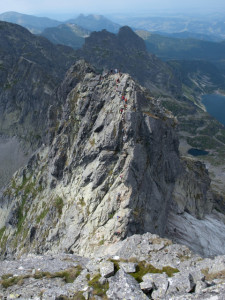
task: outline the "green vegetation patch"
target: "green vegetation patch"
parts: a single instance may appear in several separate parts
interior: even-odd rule
[[[6,289],[11,286],[16,285],[22,285],[24,281],[25,278],[29,278],[31,276],[29,275],[25,275],[17,276],[13,277],[12,274],[8,274],[4,276],[3,274],[1,282],[2,287]]]
[[[25,196],[24,198],[23,196],[22,202],[18,209],[17,216],[18,220],[17,225],[17,230],[16,234],[19,234],[21,231],[23,227],[23,224],[27,214],[27,211],[24,212],[24,208],[26,200]]]
[[[197,136],[192,138],[188,137],[187,140],[188,144],[189,144],[193,147],[198,148],[202,150],[209,149],[214,149],[220,146],[219,142],[218,142],[212,138],[214,137],[204,136]]]
[[[178,269],[174,269],[171,267],[165,267],[161,270],[156,268],[150,264],[145,264],[144,262],[140,262],[137,267],[137,271],[134,273],[129,274],[134,277],[139,283],[142,282],[142,278],[145,274],[150,273],[161,273],[166,272],[167,275],[171,277],[174,273],[179,272],[179,270]]]
[[[166,266],[161,269],[158,269],[153,266],[154,265],[149,264],[144,261],[138,263],[137,268],[135,273],[130,273],[130,275],[134,277],[139,283],[142,282],[142,278],[145,274],[150,273],[159,273],[161,274],[165,272],[169,277],[172,277],[174,274],[179,272],[179,270],[175,268],[169,267],[171,266]]]
[[[36,221],[36,223],[40,223],[41,220],[45,218],[49,211],[49,208],[47,208],[43,210],[39,216],[37,216]]]
[[[73,283],[75,279],[79,276],[82,270],[82,267],[78,265],[77,267],[72,268],[65,270],[57,272],[51,275],[51,278],[55,278],[58,277],[63,278],[63,280],[67,283]]]
[[[222,128],[216,136],[217,139],[223,143],[225,143],[225,130],[223,129]]]
[[[194,111],[193,107],[189,105],[184,103],[180,103],[173,101],[169,101],[163,100],[162,103],[163,107],[172,112],[175,116],[179,116],[180,115],[182,116],[192,114]]]
[[[88,285],[93,288],[93,295],[99,296],[103,298],[101,299],[107,299],[106,294],[107,291],[109,287],[109,283],[107,282],[103,284],[100,283],[99,280],[101,277],[101,276],[102,275],[98,274],[94,276],[92,280],[88,281]]]
[[[55,278],[61,278],[67,283],[73,283],[75,279],[79,276],[82,270],[82,267],[78,265],[78,266],[64,270],[57,272],[53,273],[41,271],[36,271],[34,275],[29,274],[25,275],[18,276],[14,276],[11,274],[7,274],[3,275],[0,282],[3,287],[7,289],[9,287],[15,285],[22,285],[24,281],[24,279],[29,278],[39,279],[46,278],[52,279]]]
[[[78,205],[82,206],[82,207],[86,205],[83,197],[79,198],[79,199],[77,203]]]
[[[6,229],[5,225],[4,228],[3,226],[0,230],[0,242]]]
[[[64,204],[63,199],[60,197],[58,195],[54,201],[54,205],[56,208],[59,215],[59,217],[62,213],[62,211]]]
[[[199,131],[198,133],[202,135],[206,135],[213,136],[217,134],[220,128],[219,127],[217,123],[212,121],[212,122],[208,124],[205,128]]]
[[[181,131],[185,131],[190,133],[191,134],[196,134],[199,127],[202,127],[204,125],[204,121],[202,120],[191,119],[189,120],[182,120],[182,122],[180,122],[178,126],[179,126],[179,130]]]

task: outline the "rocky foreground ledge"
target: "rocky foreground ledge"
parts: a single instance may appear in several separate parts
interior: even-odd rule
[[[141,299],[203,299],[222,300],[225,296],[225,256],[218,256],[213,259],[203,259],[199,256],[194,254],[185,246],[174,244],[169,240],[160,238],[156,235],[148,233],[142,235],[135,235],[113,245],[101,247],[92,259],[71,254],[49,254],[41,256],[31,254],[12,261],[6,260],[0,262],[0,274],[1,278],[0,299],[106,299],[118,300]]]

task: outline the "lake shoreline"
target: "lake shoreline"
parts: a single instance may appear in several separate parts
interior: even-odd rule
[[[212,94],[205,94],[201,96],[201,101],[204,106],[205,106],[207,113],[216,119],[225,126],[225,94],[220,93],[219,89]]]

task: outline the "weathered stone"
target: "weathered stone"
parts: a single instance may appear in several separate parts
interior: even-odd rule
[[[149,286],[153,285],[153,291],[151,295],[152,295],[153,299],[163,298],[165,296],[169,286],[168,277],[165,273],[161,274],[157,274],[147,273],[142,278],[143,282],[146,282],[146,285]]]
[[[145,299],[147,300],[148,298],[141,290],[139,285],[136,280],[121,269],[116,273],[117,274],[113,277],[109,278],[109,288],[107,292],[107,296],[109,300],[113,300],[126,299],[126,300]]]
[[[169,287],[167,293],[168,294],[179,294],[189,293],[193,291],[194,291],[195,285],[195,284],[191,275],[188,273],[180,274],[182,273],[176,273],[175,275],[168,279],[169,281]]]
[[[215,258],[214,262],[210,268],[209,268],[208,272],[211,273],[220,273],[220,272],[224,274],[225,274],[225,260],[224,256],[219,256]]]
[[[130,263],[120,262],[119,264],[120,268],[121,268],[127,273],[135,273],[136,271],[136,269],[137,263]]]
[[[140,285],[141,289],[146,293],[147,291],[147,293],[151,291],[155,288],[155,286],[151,280],[147,280],[140,283]]]
[[[196,294],[197,292],[197,294],[202,292],[202,290],[208,287],[206,282],[201,281],[197,281],[195,285],[195,289],[194,290]]]
[[[107,278],[114,275],[114,263],[109,261],[104,261],[106,262],[102,262],[100,265],[100,272],[101,276]]]

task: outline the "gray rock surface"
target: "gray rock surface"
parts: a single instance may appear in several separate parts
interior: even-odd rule
[[[112,262],[108,261],[106,262],[104,262],[100,264],[100,272],[101,276],[107,278],[112,276],[113,274],[114,276],[114,264]]]
[[[148,298],[141,290],[136,280],[124,271],[121,268],[116,274],[115,276],[110,278],[109,281],[109,288],[107,292],[107,296],[109,300],[114,300],[125,299],[129,300],[142,299],[146,299],[147,300]]]
[[[127,273],[135,273],[136,271],[137,263],[133,263],[129,262],[130,263],[122,262],[119,264],[120,268],[121,268]]]
[[[32,254],[23,256],[17,260],[8,260],[0,261],[0,298],[5,299],[15,298],[24,299],[65,299],[73,298],[78,299],[93,299],[106,299],[106,294],[109,299],[116,299],[120,300],[127,299],[198,299],[224,299],[225,291],[225,275],[224,256],[217,257],[213,259],[202,259],[183,246],[176,244],[171,244],[167,239],[162,239],[158,236],[149,233],[142,235],[136,235],[134,239],[138,242],[135,246],[133,237],[130,237],[113,245],[114,249],[110,246],[107,250],[107,256],[102,251],[100,255],[95,254],[95,258],[87,258],[71,254],[37,255]],[[107,278],[101,276],[99,272],[104,264],[108,264],[109,260],[115,261],[115,270],[124,263],[124,258],[118,258],[115,260],[115,249],[119,249],[122,256],[122,249],[126,250],[125,244],[130,245],[133,239],[133,251],[128,255],[126,254],[128,264],[135,258],[137,268],[136,272],[132,273],[137,279],[139,270],[142,267],[142,283],[137,282],[133,277],[125,272],[123,268],[119,267],[119,271]],[[153,249],[152,244],[146,245],[146,240],[155,241],[165,246],[160,250]],[[144,270],[143,265],[150,265],[157,268],[154,273],[149,273],[149,269]],[[143,257],[145,254],[145,264],[137,258],[132,257],[132,253],[136,253],[137,257]],[[169,276],[165,273],[176,265],[177,273],[170,273]],[[161,261],[161,258],[167,256],[167,260]],[[147,246],[143,249],[139,246],[142,244]]]

